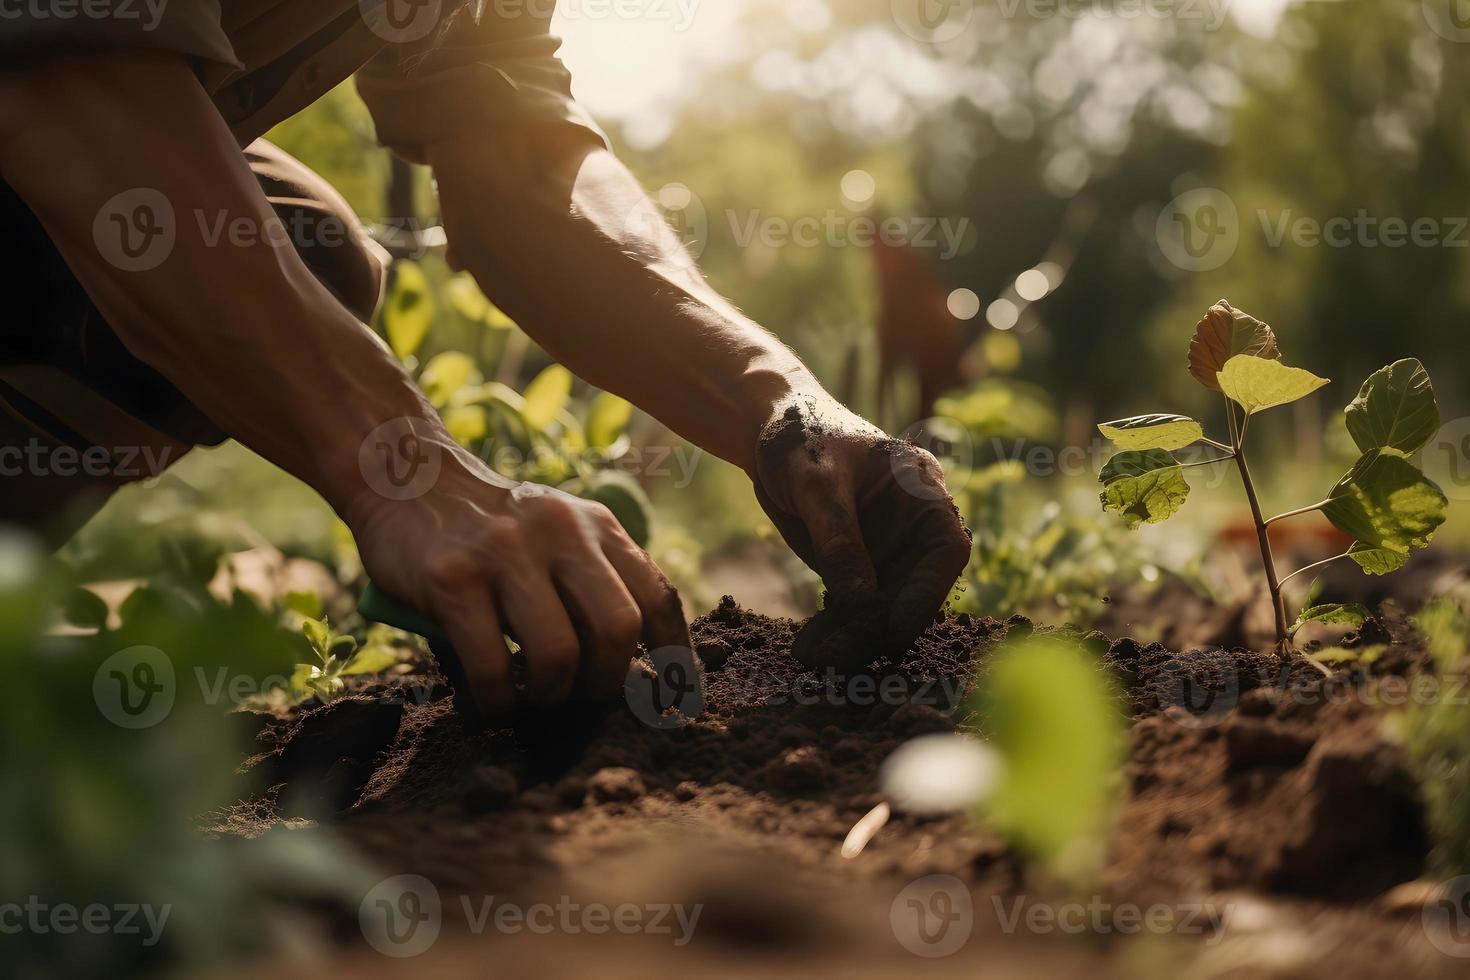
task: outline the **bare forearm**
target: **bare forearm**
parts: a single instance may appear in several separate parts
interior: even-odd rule
[[[606,150],[574,150],[507,161],[504,148],[468,141],[431,150],[454,253],[506,310],[545,348],[583,378],[628,398],[678,432],[717,455],[750,471],[759,430],[795,398],[827,398],[816,381],[790,350],[715,293],[627,170]]]
[[[70,60],[19,75],[0,76],[0,119],[8,137],[0,148],[0,171],[33,210],[125,346],[172,381],[221,428],[316,487],[341,511],[364,489],[357,459],[360,443],[378,424],[400,416],[435,418],[402,371],[303,265],[291,244],[274,233],[273,214],[225,125],[181,62],[146,55]],[[108,234],[124,232],[139,202],[152,209],[148,225],[173,230],[174,244],[152,268],[122,268]],[[110,223],[107,204],[115,195],[132,191],[118,212],[122,225]]]

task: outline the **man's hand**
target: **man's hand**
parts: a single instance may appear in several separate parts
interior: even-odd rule
[[[509,708],[514,694],[510,654],[502,634],[510,633],[526,652],[527,692],[536,703],[550,705],[612,697],[621,689],[641,638],[651,650],[669,646],[692,647],[678,594],[652,560],[629,538],[608,508],[544,486],[507,481],[452,443],[413,446],[412,452],[442,455],[443,466],[431,490],[412,500],[392,500],[368,492],[346,514],[369,574],[385,590],[443,623],[460,656],[477,704],[492,714]]]
[[[783,536],[803,560],[821,575],[827,587],[827,606],[798,636],[793,653],[807,666],[858,669],[887,653],[902,655],[933,619],[969,559],[971,538],[949,495],[937,460],[923,449],[891,438],[831,400],[811,398],[794,401],[761,432],[753,476],[758,500]]]

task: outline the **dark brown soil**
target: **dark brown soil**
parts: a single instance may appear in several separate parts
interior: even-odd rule
[[[1419,803],[1401,753],[1379,733],[1379,711],[1364,703],[1363,689],[1415,674],[1426,662],[1404,620],[1389,610],[1364,639],[1394,643],[1369,676],[1326,679],[1312,666],[1260,654],[1211,650],[1186,653],[1090,633],[1084,640],[1118,681],[1134,720],[1125,798],[1100,894],[1079,899],[1109,909],[1163,905],[1199,926],[1134,936],[1107,910],[1078,935],[1054,928],[1007,926],[1009,909],[1080,901],[1029,876],[1001,842],[965,817],[921,818],[898,814],[853,861],[837,854],[845,834],[876,802],[877,768],[901,741],[963,724],[966,688],[1000,640],[1032,629],[1030,622],[952,617],[932,626],[902,663],[886,661],[845,680],[805,669],[788,654],[798,625],[745,612],[728,599],[692,628],[708,667],[704,715],[684,727],[650,728],[622,705],[564,713],[521,731],[467,735],[438,679],[429,674],[356,694],[262,733],[269,748],[249,764],[276,786],[220,816],[216,830],[248,837],[301,824],[295,817],[341,811],[325,820],[384,875],[425,875],[445,898],[445,936],[411,968],[467,971],[486,964],[558,974],[595,969],[617,973],[677,968],[888,975],[917,967],[935,975],[1042,974],[1085,969],[1126,976],[1309,976],[1458,975],[1461,964],[1426,943],[1417,917],[1375,897],[1422,874],[1428,847]],[[451,895],[529,903],[573,895],[582,901],[682,903],[704,907],[693,943],[676,949],[667,937],[471,934]],[[946,959],[919,959],[898,945],[889,912],[907,884],[930,874],[954,875],[973,893],[973,935]],[[357,943],[346,952],[352,972],[395,976],[402,965]]]

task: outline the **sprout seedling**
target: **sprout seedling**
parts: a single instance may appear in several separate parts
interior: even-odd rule
[[[1368,574],[1380,575],[1402,568],[1413,550],[1424,547],[1445,518],[1447,498],[1410,460],[1440,428],[1440,416],[1429,376],[1418,359],[1402,359],[1372,374],[1346,409],[1347,429],[1362,455],[1321,501],[1268,518],[1263,513],[1246,458],[1246,437],[1255,414],[1299,400],[1328,384],[1328,380],[1284,364],[1272,328],[1221,300],[1200,320],[1189,349],[1189,371],[1201,384],[1224,397],[1229,435],[1225,442],[1208,437],[1200,420],[1180,415],[1144,415],[1099,425],[1099,430],[1122,449],[1101,469],[1103,509],[1121,514],[1131,528],[1163,521],[1179,511],[1191,491],[1183,473],[1185,467],[1234,460],[1253,516],[1274,612],[1279,649],[1288,651],[1295,629],[1310,621],[1355,625],[1368,615],[1363,607],[1333,603],[1309,607],[1290,626],[1282,595],[1284,582],[1336,560],[1352,559]],[[1280,577],[1275,566],[1268,530],[1272,524],[1318,511],[1355,542],[1347,551]],[[1225,454],[1192,463],[1182,463],[1173,453],[1199,443]]]

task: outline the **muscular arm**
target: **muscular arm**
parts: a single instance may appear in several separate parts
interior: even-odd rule
[[[606,696],[620,689],[640,635],[651,646],[690,644],[676,595],[651,561],[629,540],[606,510],[549,489],[506,481],[454,443],[408,377],[368,332],[313,278],[289,242],[263,233],[273,215],[224,123],[182,59],[160,54],[110,53],[46,60],[0,70],[0,174],[32,208],[105,318],[130,350],[173,382],[224,430],[316,488],[353,529],[368,571],[386,590],[443,622],[460,653],[476,699],[491,711],[509,706],[514,691],[503,632],[515,634],[526,650],[531,694],[549,704],[577,695]],[[145,226],[173,228],[175,241],[151,268],[131,268],[117,248],[107,202],[137,188],[146,188],[155,212]],[[432,481],[404,495],[381,479],[388,468],[420,458],[432,460]],[[247,235],[210,241],[220,223],[242,222]],[[380,458],[381,446],[412,458]],[[385,440],[374,435],[385,422],[392,428]]]
[[[795,550],[822,576],[828,588],[828,615],[803,634],[796,652],[813,665],[863,663],[912,641],[941,605],[968,559],[970,542],[934,459],[922,450],[894,441],[832,399],[790,350],[716,294],[627,169],[578,128],[557,126],[522,132],[513,148],[476,133],[442,140],[426,148],[438,183],[451,250],[496,301],[549,351],[580,376],[628,398],[689,439],[747,470],[764,509]]]
[[[790,350],[716,294],[635,179],[609,151],[562,129],[528,133],[513,146],[476,136],[438,143],[428,148],[454,256],[543,347],[584,379],[626,397],[696,444],[753,473],[760,430],[799,396],[830,401],[817,382]]]

